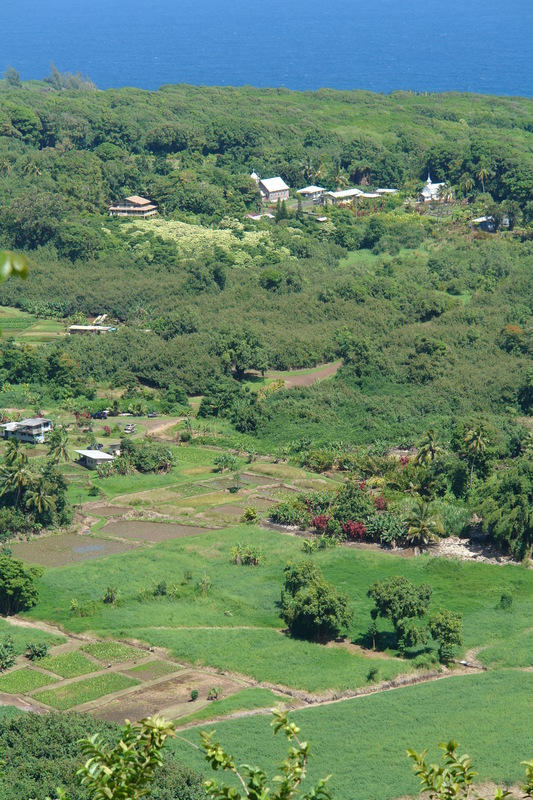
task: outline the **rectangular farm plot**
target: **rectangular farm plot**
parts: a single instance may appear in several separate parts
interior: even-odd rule
[[[206,700],[211,688],[216,685],[219,689],[223,698],[243,688],[241,685],[224,676],[215,676],[191,670],[184,670],[180,675],[151,685],[145,686],[122,697],[110,699],[107,703],[102,704],[93,712],[98,718],[123,724],[125,719],[136,721],[160,712],[167,718],[175,719],[191,711],[192,707],[190,696],[192,689],[198,690],[200,702]]]
[[[145,658],[147,654],[142,651],[128,645],[118,642],[106,641],[95,642],[82,646],[81,650],[101,662],[105,665],[109,664],[113,665],[130,661],[137,661]],[[98,668],[96,666],[93,672]]]
[[[139,680],[118,673],[108,672],[106,674],[66,684],[53,689],[41,691],[35,695],[35,699],[58,710],[66,710],[82,704],[96,700],[109,694],[127,689],[139,684]]]
[[[39,661],[38,665],[64,678],[71,678],[97,671],[99,666],[86,657],[84,654],[78,651],[72,651],[54,656],[47,656]]]
[[[129,676],[145,681],[150,681],[174,673],[178,672],[183,669],[180,665],[162,661],[155,660],[137,666],[125,671]]]
[[[101,531],[107,535],[113,535],[137,541],[142,541],[157,542],[186,537],[208,532],[208,530],[203,528],[170,523],[139,521],[129,521],[126,520],[109,523]]]
[[[82,535],[67,533],[47,536],[24,542],[15,542],[11,545],[13,556],[27,562],[49,567],[63,566],[93,559],[125,552],[136,546],[132,543],[101,539],[88,535]]]
[[[12,694],[25,694],[58,681],[59,679],[50,675],[46,675],[36,670],[29,668],[22,668],[0,677],[0,692],[4,692]]]

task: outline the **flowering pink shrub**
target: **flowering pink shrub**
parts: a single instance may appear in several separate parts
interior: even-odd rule
[[[360,490],[363,491],[367,490],[366,489],[366,482],[364,481],[360,481],[358,485]]]
[[[401,456],[399,460],[400,464],[402,467],[407,465],[410,461],[411,460],[409,456]]]

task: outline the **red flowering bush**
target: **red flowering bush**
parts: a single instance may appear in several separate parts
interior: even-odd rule
[[[388,504],[388,499],[383,496],[378,496],[374,498],[374,503],[377,511],[383,511],[387,510]]]
[[[411,460],[409,456],[401,456],[399,460],[400,464],[402,467],[407,465],[410,461]]]
[[[360,481],[358,485],[360,490],[363,491],[367,490],[366,489],[366,482],[364,481]]]
[[[343,524],[342,525],[342,529],[347,538],[351,540],[361,540],[366,537],[367,530],[366,526],[360,522],[355,522],[350,520]]]
[[[311,527],[315,529],[318,532],[322,534],[325,530],[328,524],[330,518],[324,514],[320,514],[311,518],[310,523]]]

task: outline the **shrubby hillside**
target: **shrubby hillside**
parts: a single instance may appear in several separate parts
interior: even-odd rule
[[[11,88],[4,82],[0,96],[0,239],[3,246],[25,250],[31,263],[30,278],[2,287],[2,302],[38,315],[82,319],[105,312],[122,326],[115,335],[94,339],[62,339],[38,349],[2,341],[0,379],[9,385],[30,384],[41,402],[93,397],[96,384],[180,391],[209,397],[200,413],[227,417],[238,432],[260,436],[269,447],[305,434],[322,443],[334,437],[361,442],[410,440],[430,423],[448,434],[457,418],[481,414],[501,420],[529,411],[531,390],[527,374],[531,343],[531,235],[533,171],[532,101],[457,94],[427,95],[399,92],[386,96],[363,92],[320,92],[167,86],[151,93],[133,89],[97,91],[89,83],[73,91],[51,81]],[[396,186],[400,195],[355,209],[329,209],[326,224],[296,206],[277,209],[274,220],[250,221],[245,212],[258,209],[258,190],[249,176],[253,168],[263,176],[279,174],[294,188],[313,181],[332,189],[349,185]],[[338,358],[344,363],[336,379],[309,389],[275,392],[262,400],[241,385],[247,370],[309,368]],[[108,218],[107,203],[132,193],[145,194],[160,205],[160,217],[144,222]],[[403,199],[415,196],[429,170],[434,181],[449,181],[456,203],[423,215]],[[470,220],[482,213],[491,213],[499,226],[506,217],[510,229],[494,234],[474,233]]]

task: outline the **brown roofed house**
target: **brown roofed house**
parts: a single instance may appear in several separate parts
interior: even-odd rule
[[[108,210],[110,216],[119,216],[143,218],[151,217],[157,215],[157,206],[147,199],[136,195],[133,195],[118,203],[109,205]]]

